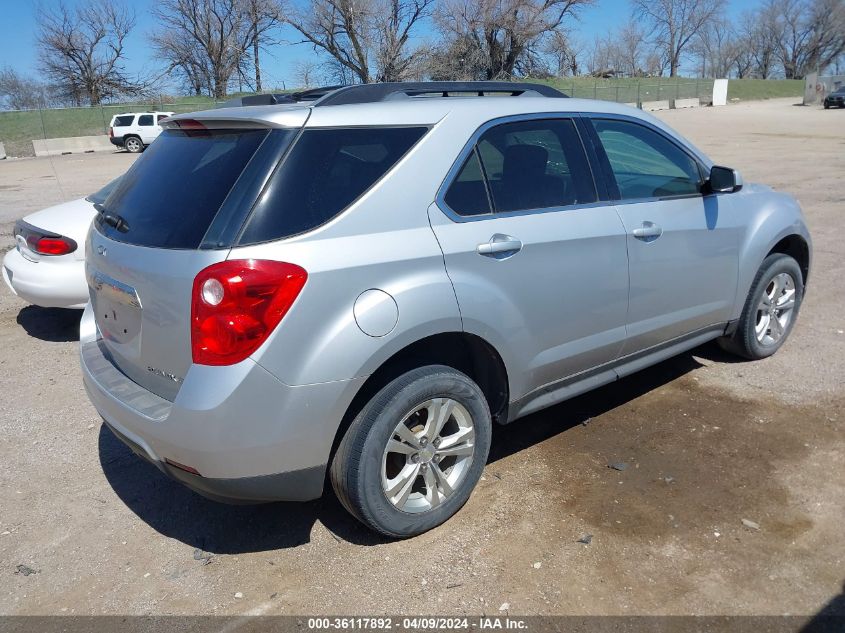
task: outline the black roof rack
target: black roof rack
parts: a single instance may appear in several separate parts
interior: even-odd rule
[[[508,94],[512,96],[539,96],[553,98],[567,98],[565,94],[549,86],[542,84],[515,82],[473,81],[437,81],[435,82],[390,82],[336,87],[316,101],[315,106],[340,105],[370,103],[428,95],[436,95],[447,97],[453,94],[475,93],[478,97],[489,94]]]
[[[539,96],[553,98],[567,98],[565,94],[547,85],[531,83],[482,81],[440,81],[438,82],[391,82],[342,86],[329,86],[291,93],[269,93],[247,96],[237,97],[224,103],[222,107],[288,104],[310,101],[316,106],[340,105],[370,103],[428,95],[446,97],[459,94],[463,95],[472,94],[483,96],[490,94],[507,94],[511,96]]]
[[[272,105],[296,103],[304,101],[314,101],[334,91],[344,87],[339,85],[325,87],[312,89],[291,93],[266,93],[236,97],[223,103],[221,107],[255,106],[262,105]]]

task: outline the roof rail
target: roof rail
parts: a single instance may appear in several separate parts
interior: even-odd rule
[[[566,98],[567,95],[549,86],[542,84],[515,82],[474,81],[440,81],[436,82],[391,82],[342,86],[336,85],[289,93],[267,93],[236,97],[224,103],[222,107],[289,104],[312,101],[314,106],[340,105],[370,103],[428,95],[437,95],[443,97],[459,94],[474,93],[478,96],[484,96],[490,94],[508,94],[512,96],[539,96],[553,98]]]
[[[314,106],[340,105],[370,103],[428,95],[437,95],[445,97],[458,93],[474,93],[478,96],[484,96],[488,94],[510,94],[510,96],[539,96],[553,98],[567,98],[565,94],[547,85],[542,84],[515,82],[471,81],[436,81],[434,82],[391,82],[334,87],[315,101]],[[313,94],[322,89],[307,92]]]
[[[296,103],[304,101],[313,101],[318,99],[333,91],[343,87],[338,85],[312,89],[290,93],[266,93],[236,97],[223,103],[222,107],[254,106],[263,105],[272,105]]]

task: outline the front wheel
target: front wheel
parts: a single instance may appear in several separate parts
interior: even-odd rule
[[[772,355],[783,345],[794,326],[803,297],[803,278],[801,270],[796,260],[785,254],[773,253],[764,260],[753,282],[739,321],[737,329],[733,336],[719,339],[719,343],[723,349],[752,360],[762,359]]]
[[[375,395],[356,417],[340,443],[331,466],[331,481],[336,494],[347,510],[367,526],[387,536],[402,538],[420,534],[444,522],[456,513],[468,499],[480,477],[489,452],[492,425],[488,404],[480,388],[465,374],[446,366],[432,365],[410,371],[395,379]]]

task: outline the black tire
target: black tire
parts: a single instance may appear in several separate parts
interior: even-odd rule
[[[829,109],[830,106],[826,103],[824,105],[824,109]]]
[[[735,332],[731,337],[722,337],[717,341],[724,350],[751,360],[758,360],[771,356],[785,343],[797,320],[804,293],[803,277],[799,264],[790,256],[774,252],[765,258],[753,281]],[[782,336],[775,342],[765,345],[758,340],[755,329],[758,315],[758,307],[765,291],[774,278],[782,273],[788,273],[795,283],[795,303],[791,316]]]
[[[346,432],[335,454],[330,471],[332,484],[338,498],[350,513],[370,528],[388,537],[405,538],[420,534],[445,522],[464,505],[479,480],[488,456],[492,430],[491,417],[487,401],[478,385],[464,374],[450,367],[439,365],[431,365],[412,370],[395,379],[377,393],[362,409]],[[436,507],[417,513],[406,512],[393,505],[384,492],[381,477],[382,462],[387,444],[401,420],[415,408],[431,398],[450,398],[464,407],[471,417],[475,433],[472,459],[461,481],[453,492]]]
[[[143,144],[139,138],[134,136],[129,136],[124,139],[124,148],[130,153],[140,153],[143,149]]]

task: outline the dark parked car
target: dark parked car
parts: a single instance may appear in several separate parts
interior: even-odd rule
[[[845,87],[841,87],[826,96],[823,103],[825,109],[828,109],[832,107],[838,107],[840,108],[845,107]]]

